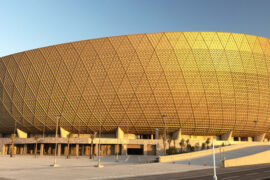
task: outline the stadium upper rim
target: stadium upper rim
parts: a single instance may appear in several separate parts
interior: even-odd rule
[[[115,38],[125,36],[141,35],[146,34],[151,34],[168,33],[176,33],[193,32],[199,32],[216,33],[220,33],[235,34],[239,34],[246,35],[268,39],[270,40],[270,38],[262,36],[256,35],[245,33],[230,32],[216,31],[171,31],[167,32],[156,32],[144,33],[126,34],[122,35],[108,36],[93,38],[89,39],[85,39],[72,41],[62,43],[54,44],[46,46],[44,46],[32,49],[29,49],[17,52],[6,55],[0,57],[0,59],[8,56],[17,54],[29,51],[40,49],[56,46],[61,45],[73,43],[85,41],[92,40],[100,39],[113,38],[111,37]]]

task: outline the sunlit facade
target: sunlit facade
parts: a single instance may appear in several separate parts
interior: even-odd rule
[[[270,79],[270,39],[251,35],[231,33],[211,32],[168,32],[118,36],[74,42],[41,48],[0,57],[0,133],[12,133],[16,127],[28,133],[51,133],[55,131],[57,114],[61,114],[60,126],[69,131],[77,133],[91,133],[98,130],[101,124],[103,133],[111,133],[119,126],[124,132],[136,134],[154,134],[157,128],[161,131],[165,128],[172,133],[181,128],[183,134],[192,135],[221,135],[233,130],[233,136],[255,136],[259,133],[266,133],[266,137],[270,137],[270,105]]]

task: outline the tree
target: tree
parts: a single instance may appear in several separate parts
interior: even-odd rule
[[[13,157],[14,146],[14,142],[16,135],[17,134],[12,134],[11,137],[11,146],[10,153],[10,157]]]
[[[199,142],[195,143],[195,151],[198,151],[200,146]]]
[[[186,148],[185,140],[183,139],[181,139],[180,144],[181,149],[181,153],[185,152],[184,151],[185,146]]]
[[[70,151],[70,138],[72,137],[72,133],[69,133],[67,136],[68,143],[67,141],[68,145],[67,150],[67,159],[69,159]]]
[[[210,138],[207,138],[206,142],[205,142],[207,146],[207,150],[208,148],[209,150]]]
[[[168,153],[169,154],[176,154],[177,153],[177,149],[174,147],[169,147],[168,151],[167,149]]]
[[[92,159],[93,157],[93,153],[94,155],[93,150],[93,142],[96,137],[97,133],[98,132],[94,132],[94,133],[90,135],[91,141],[90,155],[89,159]]]
[[[39,137],[37,136],[34,137],[35,141],[35,158],[37,158],[38,144]]]
[[[202,143],[202,149],[203,151],[206,147],[206,143]]]
[[[167,135],[166,128],[164,128],[163,136],[162,137],[163,141],[164,155],[166,155],[166,147]]]
[[[186,141],[187,152],[190,152],[191,150],[190,140],[188,138]]]

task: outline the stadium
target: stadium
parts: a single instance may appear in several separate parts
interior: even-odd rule
[[[55,133],[58,118],[62,133],[68,132],[83,138],[100,130],[104,139],[122,139],[119,137],[135,140],[130,147],[141,148],[135,144],[141,140],[140,144],[156,145],[160,135],[165,132],[171,134],[180,133],[177,138],[187,136],[191,138],[208,137],[218,140],[228,140],[228,137],[236,140],[257,141],[268,141],[270,137],[270,89],[269,85],[270,57],[270,39],[252,35],[234,33],[212,32],[167,32],[163,33],[151,33],[101,38],[61,44],[22,52],[0,58],[0,132],[3,139],[18,131],[32,137],[36,135],[51,136]],[[120,144],[111,141],[106,144]]]

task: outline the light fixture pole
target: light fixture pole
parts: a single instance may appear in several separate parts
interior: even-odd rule
[[[158,142],[156,146],[157,146],[156,149],[156,153],[159,157],[160,154],[159,149],[160,148],[159,145],[160,147],[159,142],[159,128],[155,128],[155,139],[158,139]]]
[[[128,149],[127,145],[128,147],[128,143],[129,129],[129,120],[128,123],[127,132],[127,136],[126,149],[126,153],[125,151],[126,155],[126,158],[128,158]]]
[[[258,120],[254,120],[253,122],[255,125],[254,130],[255,128],[256,138],[255,136],[254,141],[258,141],[257,140],[258,133],[256,129],[257,127]]]
[[[116,162],[120,161],[119,160],[119,142],[117,137],[117,147],[116,158]]]
[[[162,119],[164,120],[164,125],[165,125],[164,129],[163,138],[164,154],[165,156],[166,154],[166,146],[167,142],[166,144],[167,138],[167,124],[166,123],[167,115],[163,114],[165,115],[162,115]]]
[[[101,148],[100,144],[101,132],[101,122],[100,124],[99,133],[99,137],[98,150],[98,162],[97,167],[99,168],[103,168],[104,167],[100,162],[100,146]]]
[[[56,163],[57,148],[58,133],[58,126],[59,120],[61,117],[61,115],[56,115],[56,127],[55,142],[55,149],[54,164],[51,166],[55,167],[59,167],[60,165]]]
[[[214,171],[213,180],[217,180],[216,171],[216,165],[215,158],[215,154],[214,141],[212,142],[213,156],[213,165]]]

